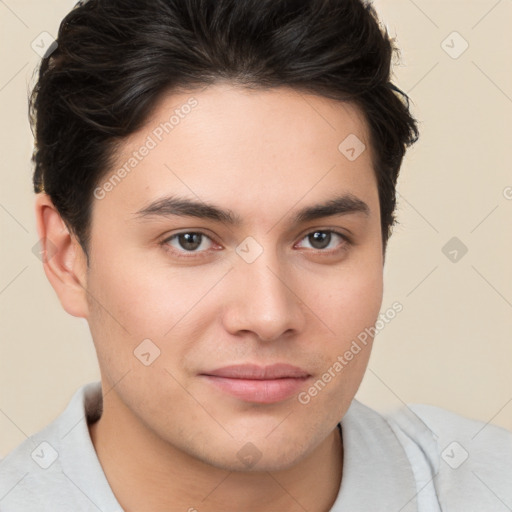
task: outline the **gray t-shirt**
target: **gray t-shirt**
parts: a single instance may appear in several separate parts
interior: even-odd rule
[[[500,427],[469,419],[437,407],[426,405],[409,405],[383,415],[354,399],[341,422],[344,450],[343,475],[340,490],[331,512],[472,512],[504,512],[512,510],[512,433]],[[91,440],[86,422],[95,421],[101,413],[102,401],[100,382],[94,382],[81,387],[73,396],[65,410],[53,422],[18,446],[0,464],[0,512],[122,512],[103,471]]]

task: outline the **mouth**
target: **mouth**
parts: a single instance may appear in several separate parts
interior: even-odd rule
[[[297,394],[311,376],[308,372],[298,367],[287,364],[278,363],[268,366],[261,366],[250,364],[232,365],[199,374],[208,382],[221,391],[241,400],[254,403],[269,404],[283,401]]]

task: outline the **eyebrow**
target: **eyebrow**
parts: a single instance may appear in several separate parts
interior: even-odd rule
[[[212,220],[234,226],[243,225],[242,218],[231,210],[221,208],[213,204],[194,200],[185,197],[167,196],[153,202],[135,213],[136,218],[140,220],[152,217],[166,217],[170,216],[191,217]],[[325,217],[338,215],[361,214],[369,217],[370,209],[366,203],[352,194],[348,193],[331,198],[325,202],[305,207],[294,214],[291,223],[296,224],[304,223]]]

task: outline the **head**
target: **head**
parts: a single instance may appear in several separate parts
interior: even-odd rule
[[[218,467],[245,470],[283,468],[308,455],[336,427],[359,387],[371,352],[371,339],[339,370],[336,364],[360,333],[376,322],[382,302],[382,276],[386,247],[395,219],[395,186],[405,150],[419,136],[405,96],[389,81],[394,44],[380,24],[371,5],[357,0],[215,0],[92,0],[79,3],[61,23],[55,51],[43,59],[30,104],[36,142],[34,182],[39,236],[52,246],[52,256],[45,259],[45,271],[65,310],[88,321],[98,356],[103,384],[111,390],[112,406],[133,418],[164,443]],[[234,393],[215,374],[223,367],[242,364],[265,366],[277,363],[294,365],[304,374],[280,394]],[[245,466],[237,453],[250,441],[262,456],[254,468]],[[315,392],[307,392],[327,371],[332,378]]]

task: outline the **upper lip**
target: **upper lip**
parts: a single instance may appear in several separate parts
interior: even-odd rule
[[[227,366],[203,373],[203,375],[213,376],[238,379],[267,380],[285,378],[305,378],[311,376],[308,372],[296,366],[282,363],[278,363],[266,366],[261,366],[254,364],[243,364]]]

